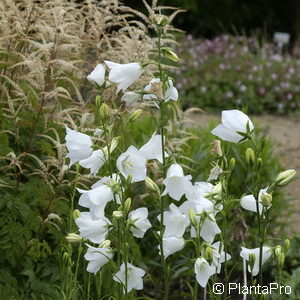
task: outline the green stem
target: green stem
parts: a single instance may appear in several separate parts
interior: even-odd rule
[[[71,197],[71,205],[69,217],[69,232],[72,232],[73,217],[74,203],[75,196],[76,192],[76,188],[78,180],[79,174],[79,170],[80,168],[78,164],[76,167],[76,174],[74,182],[74,184]]]

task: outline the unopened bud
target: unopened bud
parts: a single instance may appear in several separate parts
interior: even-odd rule
[[[109,108],[107,104],[106,103],[102,103],[99,110],[100,115],[101,119],[105,120],[109,115]]]
[[[126,212],[130,212],[129,211],[131,207],[131,202],[132,204],[131,198],[127,198],[124,204],[124,208]]]
[[[69,233],[66,237],[66,240],[70,243],[77,243],[82,241],[82,237],[77,234],[73,233]]]
[[[80,211],[77,209],[74,210],[72,216],[73,214],[73,219],[75,220],[80,217]]]
[[[70,254],[68,252],[64,252],[63,255],[63,259],[64,261],[68,261],[70,257]]]
[[[212,192],[212,194],[221,194],[222,192],[222,184],[223,183],[219,182],[213,187]]]
[[[161,49],[162,53],[164,56],[172,61],[177,62],[179,61],[179,59],[177,55],[173,49],[169,47],[162,47]]]
[[[257,160],[257,167],[258,169],[262,169],[263,165],[263,161],[261,157],[258,157]]]
[[[193,209],[189,209],[188,214],[189,219],[191,223],[194,227],[197,227],[197,222],[194,210]]]
[[[287,170],[282,172],[276,177],[275,182],[277,185],[281,185],[281,186],[286,184],[295,176],[296,172],[295,170],[291,169]]]
[[[261,202],[264,207],[268,207],[271,206],[272,202],[272,195],[268,193],[263,193],[261,197]]]
[[[207,247],[205,250],[205,258],[210,264],[213,260],[213,249],[211,247]]]
[[[99,95],[97,95],[95,99],[95,103],[98,108],[100,107],[102,101],[102,97]]]
[[[247,148],[245,152],[245,156],[246,160],[249,165],[254,165],[255,161],[255,154],[253,149],[251,148]]]
[[[100,248],[109,248],[111,244],[111,241],[110,240],[106,240],[100,244]]]
[[[219,140],[215,140],[212,142],[212,146],[213,146],[211,151],[212,153],[213,154],[214,154],[221,157],[223,155],[221,147],[221,141]]]
[[[277,258],[281,255],[282,251],[282,247],[279,245],[274,248],[274,253]]]
[[[151,178],[147,177],[146,176],[145,181],[146,187],[150,190],[156,193],[160,194],[160,190],[158,186],[156,184]]]
[[[128,122],[132,122],[134,121],[141,115],[142,111],[141,109],[138,109],[133,112],[131,114],[128,118]]]
[[[150,16],[150,19],[152,23],[158,26],[161,26],[162,27],[169,23],[169,18],[167,16],[160,14],[154,14]]]
[[[250,253],[249,256],[249,262],[250,270],[252,271],[254,267],[256,259],[256,255],[254,253]]]
[[[287,252],[289,250],[290,246],[290,240],[288,239],[286,239],[284,243],[284,251]]]
[[[229,162],[229,170],[232,171],[234,169],[236,161],[235,162],[235,158],[232,157]]]
[[[113,218],[118,219],[122,218],[123,216],[123,215],[122,211],[113,211],[113,215],[112,213],[113,217]]]

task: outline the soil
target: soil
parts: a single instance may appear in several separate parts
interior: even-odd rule
[[[268,130],[268,135],[274,143],[274,151],[276,155],[285,169],[295,169],[297,173],[295,180],[285,187],[285,193],[286,197],[294,201],[289,202],[291,206],[292,212],[291,216],[289,218],[289,223],[292,224],[292,231],[300,233],[300,117],[286,117],[265,115],[262,116],[250,117],[254,124],[259,124],[260,127],[266,127]],[[191,114],[190,117],[195,123],[201,127],[205,127],[212,120],[220,121],[220,116],[203,113],[199,113],[195,114]]]

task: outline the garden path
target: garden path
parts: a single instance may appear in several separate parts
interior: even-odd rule
[[[289,224],[292,224],[293,231],[300,233],[300,117],[298,116],[289,117],[268,115],[251,117],[254,123],[258,124],[262,127],[266,127],[268,131],[268,135],[274,143],[274,151],[284,168],[289,169],[295,169],[297,173],[296,179],[285,188],[285,193],[288,198],[292,199],[291,204],[292,213],[289,219]],[[203,113],[189,115],[192,120],[201,127],[205,127],[212,120],[220,121],[220,116]]]

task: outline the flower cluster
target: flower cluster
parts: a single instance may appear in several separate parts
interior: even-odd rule
[[[226,109],[234,107],[247,107],[249,112],[254,113],[273,112],[281,114],[293,111],[299,108],[300,98],[299,72],[300,68],[300,60],[288,55],[282,55],[279,50],[274,44],[268,43],[260,44],[257,40],[243,36],[234,37],[227,35],[223,35],[210,40],[198,40],[190,36],[184,39],[178,51],[185,61],[180,70],[177,71],[177,85],[181,92],[181,96],[187,105],[196,105],[208,109]]]

